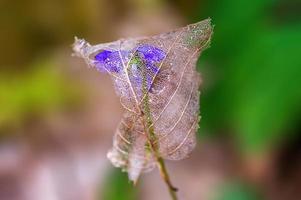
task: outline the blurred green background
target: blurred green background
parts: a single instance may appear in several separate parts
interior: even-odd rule
[[[95,118],[94,108],[107,103],[114,97],[109,81],[95,71],[86,69],[85,64],[71,56],[71,45],[75,35],[86,39],[94,44],[131,36],[157,33],[210,17],[215,27],[211,48],[204,52],[198,64],[198,70],[202,73],[203,81],[201,100],[201,110],[202,118],[198,135],[200,146],[194,158],[202,162],[203,157],[197,154],[207,148],[210,152],[221,148],[225,159],[224,163],[230,163],[231,167],[221,169],[223,175],[216,187],[207,188],[208,197],[182,197],[189,199],[244,200],[259,199],[288,200],[301,198],[301,161],[301,72],[301,1],[295,0],[155,0],[64,0],[17,1],[3,0],[0,3],[0,59],[0,155],[7,156],[7,148],[20,157],[18,162],[25,163],[30,168],[33,160],[46,159],[54,151],[60,156],[64,151],[64,158],[72,157],[76,160],[71,152],[76,148],[76,155],[96,140],[106,140],[105,144],[94,144],[104,146],[103,152],[110,148],[111,136],[120,116],[120,112],[117,99],[116,110],[108,110],[104,105],[96,111],[104,114]],[[88,195],[78,196],[70,199],[93,199],[116,200],[149,199],[146,185],[142,183],[135,188],[128,182],[125,174],[108,166],[104,176],[100,176],[99,181],[92,184],[96,187],[90,191]],[[1,158],[0,171],[0,186],[6,189],[0,191],[0,199],[26,199],[22,192],[15,196],[11,192],[19,189],[29,172],[11,171],[7,177],[7,166],[13,159],[9,156]],[[67,199],[58,195],[54,198],[49,199]],[[30,156],[23,156],[24,151],[30,152]],[[80,160],[79,162],[89,166],[88,162]],[[192,193],[197,189],[191,188]],[[105,154],[99,156],[105,158]]]

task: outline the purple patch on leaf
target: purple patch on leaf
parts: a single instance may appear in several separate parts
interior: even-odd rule
[[[125,62],[126,61],[129,54],[127,51],[122,51],[119,53],[118,51],[111,51],[105,50],[99,53],[95,56],[95,60],[96,60],[98,65],[96,65],[97,69],[101,70],[99,71],[104,71],[106,70],[110,72],[115,72],[117,73],[121,71],[123,67],[123,66],[122,62],[124,61]],[[121,60],[120,54],[121,54],[122,58]],[[123,58],[123,61],[122,60]]]
[[[152,80],[155,75],[159,72],[159,63],[166,57],[166,53],[162,50],[158,48],[148,44],[144,44],[139,46],[136,50],[128,51],[123,50],[119,52],[120,51],[114,51],[104,50],[95,56],[96,64],[96,68],[104,73],[105,71],[118,73],[122,72],[123,68],[123,64],[126,66],[130,59],[132,53],[136,53],[143,62],[144,66],[137,66],[137,63],[131,65],[129,69],[131,70],[135,84],[140,88],[142,88],[142,84],[143,80],[142,74],[141,67],[145,67],[148,72],[146,76],[147,88],[150,89]],[[122,55],[122,60],[121,58]]]
[[[137,50],[139,54],[139,55],[144,61],[147,69],[152,71],[153,73],[157,74],[159,70],[157,64],[161,61],[166,57],[166,53],[162,50],[156,47],[146,44],[139,46]]]
[[[166,55],[165,52],[160,49],[150,45],[146,44],[138,47],[137,51],[141,54],[142,54],[144,59],[149,62],[159,62],[164,59]]]
[[[138,56],[143,60],[144,66],[148,72],[146,74],[146,82],[148,91],[151,87],[153,77],[159,72],[159,63],[166,57],[166,53],[160,49],[150,45],[146,44],[142,45],[137,48]],[[141,95],[142,91],[142,86],[143,80],[142,71],[134,65],[132,67],[132,74],[133,72],[135,82],[140,90],[139,92]]]

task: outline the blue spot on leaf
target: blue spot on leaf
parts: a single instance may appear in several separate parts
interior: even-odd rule
[[[144,59],[149,62],[159,62],[164,59],[166,55],[165,52],[160,49],[150,45],[146,44],[138,47],[138,52],[143,55]]]
[[[142,78],[143,80],[142,71],[141,71],[143,66],[147,72],[146,74],[147,88],[150,89],[152,80],[155,75],[159,72],[159,63],[166,57],[166,53],[162,50],[156,47],[147,44],[143,44],[137,47],[139,48],[128,51],[114,51],[104,50],[96,55],[95,58],[96,62],[96,66],[98,70],[103,72],[107,71],[117,73],[121,73],[124,67],[123,65],[123,61],[125,66],[128,62],[132,62],[129,67],[133,76],[133,80],[138,87],[142,87]],[[130,61],[130,58],[133,53],[135,54]],[[138,58],[139,62],[136,62]],[[121,58],[122,55],[122,60]]]
[[[124,60],[126,60],[126,57],[130,54],[126,51],[122,51],[119,53],[118,51],[112,51],[104,50],[96,55],[95,58],[95,59],[98,63],[97,68],[101,71],[105,71],[105,69],[110,72],[116,72],[116,73],[120,72],[123,68],[122,60],[121,60],[120,55],[120,53]]]

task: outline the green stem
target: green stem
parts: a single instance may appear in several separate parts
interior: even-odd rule
[[[156,140],[156,135],[155,135],[153,127],[151,126],[152,122],[150,111],[149,103],[149,99],[148,92],[146,76],[145,65],[143,65],[142,68],[142,74],[143,78],[142,85],[142,92],[145,97],[143,101],[144,110],[143,108],[146,123],[144,123],[144,128],[147,132],[148,143],[151,150],[156,159],[158,169],[162,178],[166,184],[168,188],[172,200],[178,200],[176,192],[179,190],[172,185],[172,184],[163,159],[159,154],[158,150],[157,152],[158,146],[156,145],[152,142]]]
[[[160,173],[160,174],[162,178],[165,182],[168,187],[169,192],[171,197],[172,197],[172,200],[176,200],[178,199],[177,196],[176,191],[177,193],[178,189],[172,185],[171,181],[168,174],[167,169],[166,169],[164,160],[160,157],[157,158],[157,163]]]

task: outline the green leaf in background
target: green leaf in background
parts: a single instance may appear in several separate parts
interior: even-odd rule
[[[212,16],[216,31],[210,53],[204,55],[205,63],[200,63],[204,79],[204,86],[201,98],[201,111],[202,117],[200,135],[206,132],[212,133],[229,132],[243,152],[261,152],[277,144],[278,141],[289,139],[292,135],[286,133],[298,125],[297,120],[300,113],[301,91],[300,87],[301,77],[301,62],[300,57],[301,47],[298,43],[301,39],[301,23],[283,20],[279,21],[279,17],[275,9],[281,4],[284,10],[286,6],[292,5],[293,0],[285,1],[267,0],[245,1],[225,0],[221,1],[212,1],[208,7],[199,17],[205,15]],[[281,16],[286,20],[292,18]],[[287,11],[286,15],[291,14]]]
[[[230,182],[220,186],[220,188],[215,192],[217,192],[215,196],[211,199],[214,200],[261,200],[262,198],[251,188],[239,182]]]
[[[26,71],[21,74],[1,74],[0,81],[0,108],[1,112],[0,117],[0,127],[8,127],[15,126],[27,119],[29,114],[39,114],[39,116],[43,116],[51,112],[74,105],[80,102],[81,96],[80,88],[74,86],[67,79],[57,68],[58,67],[55,61],[51,59],[49,60],[41,60],[34,63],[31,67],[32,70]]]
[[[201,104],[202,124],[201,129],[203,128],[207,129],[211,132],[217,132],[224,127],[228,127],[229,119],[229,111],[233,110],[227,105],[231,104],[231,90],[229,92],[225,86],[226,82],[238,73],[232,71],[233,66],[233,62],[240,58],[243,53],[249,50],[249,46],[256,43],[262,29],[263,20],[266,14],[267,7],[272,4],[272,0],[248,1],[244,0],[240,1],[230,0],[217,1],[215,0],[210,2],[208,8],[201,13],[199,13],[199,18],[207,15],[212,17],[213,24],[215,24],[216,33],[213,38],[213,44],[211,48],[212,52],[203,55],[206,63],[200,63],[199,67],[204,77],[204,85],[208,84],[209,81],[213,82],[209,88],[204,87],[201,98]],[[199,4],[200,10],[202,6],[202,1]],[[235,69],[239,70],[240,66],[236,67]],[[250,59],[254,55],[249,55]],[[222,98],[227,97],[226,100]]]
[[[301,62],[300,57],[301,47],[295,41],[301,41],[301,26],[299,27],[289,27],[278,30],[263,33],[245,53],[236,59],[232,66],[231,78],[226,81],[225,90],[230,92],[227,97],[229,104],[228,103],[231,115],[231,122],[236,132],[241,145],[248,150],[254,151],[258,151],[287,136],[286,130],[293,126],[296,118],[300,111],[299,103],[301,102],[301,91],[300,87],[301,77]]]
[[[120,169],[112,168],[111,168],[105,180],[104,184],[102,188],[101,193],[98,199],[101,200],[133,200],[138,199],[137,196],[137,188],[138,187],[134,188],[134,185],[129,182],[128,178],[126,173],[120,171]]]

